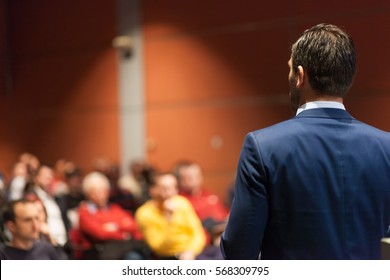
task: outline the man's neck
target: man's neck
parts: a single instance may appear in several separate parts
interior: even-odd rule
[[[319,101],[325,101],[336,102],[343,103],[343,98],[334,96],[324,95],[317,96],[319,95],[317,95],[312,98],[307,98],[303,104],[300,105],[303,105],[305,103]]]
[[[299,107],[296,112],[296,115],[300,114],[302,111],[310,109],[323,108],[328,108],[341,109],[345,110],[345,108],[344,104],[336,101],[322,101],[324,100],[318,101],[319,100],[316,101],[308,102]]]

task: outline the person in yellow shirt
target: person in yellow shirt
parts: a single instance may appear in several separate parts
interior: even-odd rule
[[[170,259],[191,260],[201,253],[204,248],[206,241],[206,237],[202,225],[191,204],[185,197],[178,195],[178,189],[176,177],[170,173],[155,174],[153,185],[149,189],[151,199],[138,208],[135,214],[136,220],[143,234],[145,240],[157,257],[157,258]]]

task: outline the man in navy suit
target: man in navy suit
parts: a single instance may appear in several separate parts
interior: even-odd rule
[[[343,101],[355,77],[355,50],[352,38],[337,26],[326,24],[319,24],[305,31],[292,47],[289,78],[291,103],[296,114],[294,118],[269,127],[249,133],[245,138],[238,165],[234,199],[227,227],[222,236],[221,249],[225,259],[381,259],[381,238],[388,234],[390,223],[390,134],[356,120],[345,109]]]

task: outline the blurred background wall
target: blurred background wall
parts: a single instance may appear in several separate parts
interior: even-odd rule
[[[390,2],[385,0],[370,1],[358,0],[334,1],[281,0],[269,1],[247,0],[216,0],[210,1],[188,0],[130,0],[132,5],[127,5],[124,0],[73,0],[61,1],[39,0],[0,0],[0,170],[7,175],[21,153],[30,152],[38,156],[42,162],[53,163],[60,158],[71,159],[87,171],[97,157],[106,157],[120,164],[124,171],[128,162],[143,157],[151,164],[162,170],[169,170],[177,160],[186,159],[197,161],[203,167],[207,187],[223,197],[227,186],[232,182],[243,138],[248,131],[271,125],[290,117],[287,76],[290,46],[306,28],[321,22],[327,22],[342,26],[354,37],[358,55],[358,70],[356,80],[346,101],[346,108],[357,118],[385,130],[390,130],[390,34]],[[112,40],[118,35],[118,25],[132,24],[137,27],[137,45],[128,58],[112,47]],[[119,66],[139,60],[137,76],[125,71]],[[136,106],[122,106],[125,99],[134,95],[140,98]],[[132,137],[139,139],[143,144],[131,144]],[[127,81],[129,85],[124,91],[121,85]],[[122,7],[130,9],[128,15]],[[136,82],[142,87],[133,87]]]

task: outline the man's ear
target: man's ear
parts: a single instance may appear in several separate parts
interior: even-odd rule
[[[304,70],[302,66],[298,66],[297,71],[296,87],[298,88],[302,88],[304,84],[305,74]]]
[[[14,233],[15,231],[15,223],[12,221],[7,221],[6,224],[6,226],[11,233]]]

